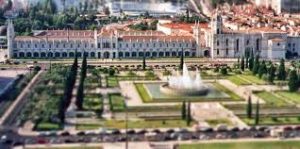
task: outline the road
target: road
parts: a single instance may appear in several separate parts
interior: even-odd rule
[[[228,140],[232,141],[251,140],[269,140],[274,138],[270,136],[271,128],[266,127],[262,127],[256,128],[253,127],[249,129],[213,130],[205,129],[199,131],[177,130],[170,129],[166,131],[162,132],[157,129],[150,131],[145,130],[137,131],[129,130],[128,133],[129,142],[133,143],[138,142],[166,143],[171,143],[175,144],[177,143],[192,142],[198,142]],[[88,133],[80,132],[76,134],[71,134],[65,133],[60,135],[53,132],[47,133],[42,133],[38,136],[19,136],[16,132],[7,130],[3,129],[5,130],[0,131],[0,136],[6,135],[8,140],[0,142],[0,148],[2,149],[5,147],[15,145],[45,145],[47,146],[55,144],[59,145],[72,144],[80,144],[105,143],[124,143],[126,140],[126,134],[122,133],[118,130],[109,131],[100,133]],[[298,127],[294,129],[286,129],[283,133],[282,138],[291,139],[300,139],[300,129]]]
[[[21,111],[23,106],[26,102],[27,101],[26,98],[28,94],[33,87],[35,83],[36,83],[38,78],[43,72],[43,70],[42,70],[37,73],[23,90],[19,95],[15,101],[12,104],[5,112],[1,118],[0,121],[0,125],[4,126],[8,126],[10,127],[14,125],[15,124],[15,120],[18,115]]]

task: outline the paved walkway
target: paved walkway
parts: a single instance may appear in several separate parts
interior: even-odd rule
[[[218,83],[224,86],[231,91],[235,93],[244,99],[245,101],[245,103],[250,95],[251,95],[252,100],[255,104],[256,103],[258,99],[259,101],[259,102],[263,104],[264,103],[266,102],[253,94],[251,93],[254,91],[262,90],[264,89],[259,86],[238,86],[231,82],[231,81],[223,79],[219,80],[217,80]]]
[[[210,125],[206,123],[205,120],[209,120],[228,119],[230,122],[231,120],[232,125],[236,127],[243,128],[248,127],[245,123],[238,118],[233,112],[223,107],[220,103],[214,102],[207,102],[203,103],[192,103],[191,110],[192,108],[192,115],[195,120],[201,123],[198,124],[203,127],[209,126]]]

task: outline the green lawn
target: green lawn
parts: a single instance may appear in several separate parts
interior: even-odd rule
[[[36,126],[36,130],[39,131],[47,131],[60,130],[60,128],[59,124],[46,122],[42,122],[40,123]]]
[[[231,81],[233,83],[240,86],[241,85],[250,85],[251,83],[249,81],[245,80],[240,77],[237,76],[239,75],[235,75],[233,76],[229,76],[227,79]]]
[[[128,128],[177,128],[188,127],[186,123],[186,121],[179,119],[174,119],[172,120],[144,120],[128,121]],[[86,130],[99,129],[100,127],[111,128],[124,129],[126,124],[125,121],[121,120],[120,121],[116,120],[110,120],[103,123],[102,124],[99,120],[99,123],[80,124],[77,124],[76,127],[77,130]],[[191,126],[196,122],[192,122],[190,126]]]
[[[210,143],[192,144],[184,144],[180,145],[179,149],[299,149],[300,147],[300,141],[279,141],[259,142],[255,142],[251,141],[253,142],[245,142],[227,143]]]
[[[83,108],[87,110],[95,110],[93,111],[101,110],[102,108],[102,99],[100,95],[86,95],[84,98],[83,104]]]
[[[298,92],[293,92],[283,91],[279,91],[281,92],[276,92],[277,95],[278,93],[278,95],[283,97],[284,98],[289,99],[287,100],[291,101],[296,104],[300,104],[300,93]]]
[[[230,96],[231,99],[234,100],[241,100],[240,96],[239,96],[222,85],[218,83],[213,83],[214,87],[219,90],[225,93]]]
[[[118,78],[116,77],[108,77],[106,78],[107,80],[107,87],[118,87],[119,85]]]
[[[262,85],[267,84],[266,81],[265,81],[261,79],[256,76],[255,76],[248,74],[243,74],[241,75],[232,75],[227,78],[229,80],[233,83],[237,85],[249,85],[254,83],[255,84]]]
[[[299,118],[297,117],[278,117],[274,118],[270,117],[261,117],[259,121],[259,125],[282,125],[286,124],[290,125],[295,124],[300,124],[300,116]],[[243,121],[250,125],[254,125],[255,123],[254,119],[242,118]]]
[[[109,97],[110,107],[112,111],[124,111],[125,109],[126,103],[125,105],[124,97],[120,94],[110,94]]]
[[[232,126],[231,120],[230,122],[228,119],[214,119],[212,120],[206,120],[206,121],[210,126],[214,127],[220,124],[226,124],[228,126]]]
[[[110,87],[118,87],[119,85],[119,81],[123,81],[138,80],[157,80],[157,77],[155,76],[110,76],[112,77],[107,77],[107,86]]]
[[[250,75],[240,75],[240,77],[251,82],[252,83],[258,84],[261,85],[267,84],[266,81],[263,80],[256,76]]]
[[[262,91],[263,92],[259,92],[255,93],[256,95],[262,99],[269,105],[277,107],[280,107],[289,105],[284,99],[279,97],[280,96],[277,96],[270,92]]]
[[[144,103],[145,102],[151,102],[152,100],[148,93],[147,92],[147,91],[142,83],[136,83],[135,85],[136,89],[138,92],[140,96]]]

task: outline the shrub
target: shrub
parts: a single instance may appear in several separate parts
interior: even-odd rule
[[[108,72],[109,74],[109,76],[114,76],[115,74],[115,70],[112,68],[110,68]]]
[[[263,74],[262,77],[263,80],[268,81],[269,75],[267,74]]]
[[[277,117],[272,117],[272,119],[271,117],[272,121],[277,122],[278,121]]]
[[[146,77],[154,77],[155,75],[153,71],[147,71],[145,74]]]
[[[102,69],[103,73],[107,73],[106,74],[108,73],[108,69],[106,68],[104,68]]]
[[[235,72],[235,74],[242,74],[242,72],[238,69],[236,69]]]
[[[165,69],[163,73],[163,76],[168,76],[172,74],[171,71]]]
[[[214,72],[219,72],[219,67],[215,67],[214,70]]]
[[[35,66],[34,68],[34,72],[35,71],[37,72],[41,70],[41,67],[39,66]]]
[[[131,70],[127,73],[127,76],[132,76],[130,77],[135,76],[136,76],[136,73]]]
[[[220,71],[221,74],[223,75],[227,75],[228,74],[227,69],[227,67],[222,67]]]

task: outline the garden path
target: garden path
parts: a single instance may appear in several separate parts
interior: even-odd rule
[[[217,80],[218,83],[224,86],[231,91],[235,93],[241,97],[246,101],[251,94],[252,101],[256,103],[257,101],[257,99],[260,103],[264,103],[266,102],[253,94],[252,95],[252,91],[257,90],[262,90],[264,89],[260,86],[255,85],[245,86],[238,86],[231,82],[231,81],[223,79],[219,79],[221,80]]]
[[[112,88],[107,88],[107,81],[106,76],[105,74],[101,74],[101,80],[102,88],[99,88],[95,91],[100,94],[101,94],[103,98],[102,97],[103,101],[103,112],[102,116],[105,118],[110,119],[112,118],[112,111],[110,110],[109,97],[108,95],[114,93],[120,93],[120,89],[118,87]]]
[[[234,126],[242,128],[247,127],[247,125],[243,122],[236,116],[235,116],[233,112],[228,110],[221,105],[220,103],[210,102],[206,102],[204,103],[192,103],[191,110],[192,108],[192,115],[195,120],[199,122],[205,122],[205,120],[218,119],[226,119],[230,120],[233,125]],[[200,126],[206,127],[208,124],[203,123],[199,123]]]

